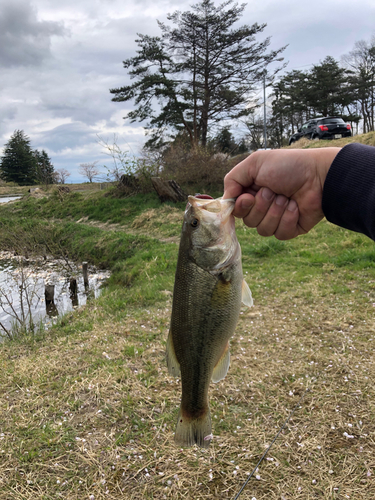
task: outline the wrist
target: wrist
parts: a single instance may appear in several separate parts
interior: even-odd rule
[[[341,148],[335,147],[330,147],[328,148],[320,148],[314,150],[315,154],[315,166],[316,170],[322,189],[323,189],[326,178],[329,170],[334,160]]]

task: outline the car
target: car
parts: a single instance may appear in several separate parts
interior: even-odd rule
[[[344,137],[350,137],[352,134],[350,124],[346,123],[341,117],[323,117],[319,118],[314,118],[303,124],[301,128],[289,138],[289,146],[303,137],[313,140],[328,139],[338,139]]]

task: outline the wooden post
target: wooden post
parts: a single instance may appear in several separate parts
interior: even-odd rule
[[[54,299],[55,285],[51,284],[47,284],[46,286],[45,284],[45,297],[46,305],[48,305],[54,302]]]
[[[76,278],[72,278],[71,277],[69,286],[70,292],[70,299],[71,297],[73,307],[79,306],[78,305],[78,289],[77,282]]]
[[[89,285],[88,274],[88,264],[87,262],[83,262],[82,265],[82,269],[83,273],[84,283],[85,289],[87,289]]]
[[[69,287],[70,291],[70,295],[77,295],[77,282],[76,278],[71,278],[70,280]]]
[[[51,284],[47,284],[46,286],[45,284],[45,294],[46,312],[48,316],[53,317],[57,316],[58,315],[58,311],[54,302],[54,299],[55,285]]]

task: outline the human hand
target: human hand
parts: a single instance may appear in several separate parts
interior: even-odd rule
[[[340,148],[317,148],[302,150],[298,149],[282,150],[259,150],[234,167],[226,176],[224,180],[224,198],[237,198],[233,214],[237,217],[242,218],[247,226],[256,227],[259,234],[265,236],[275,235],[276,239],[287,240],[306,233],[320,221],[324,216],[322,209],[322,197],[324,182],[329,169]]]

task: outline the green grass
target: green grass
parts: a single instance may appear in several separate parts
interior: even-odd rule
[[[136,216],[147,210],[151,209],[160,208],[160,203],[158,197],[153,193],[141,195],[141,194],[126,198],[117,198],[110,195],[112,191],[97,191],[77,192],[73,191],[60,197],[57,191],[52,191],[48,197],[40,198],[35,198],[29,195],[15,205],[3,208],[4,212],[7,213],[16,211],[24,217],[48,219],[63,219],[70,218],[76,221],[82,218],[102,222],[115,223],[123,225],[133,221]]]
[[[254,308],[243,309],[231,347],[231,367],[225,380],[210,387],[210,404],[215,438],[209,450],[181,450],[174,445],[173,435],[180,397],[180,382],[167,375],[164,354],[171,309],[171,298],[184,205],[162,207],[155,195],[113,200],[100,191],[43,199],[28,198],[0,209],[1,246],[40,251],[48,246],[76,260],[85,260],[111,268],[113,276],[99,298],[60,319],[55,327],[34,337],[24,337],[0,345],[0,500],[49,499],[62,498],[78,500],[94,495],[96,499],[228,499],[233,498],[307,386],[313,387],[270,452],[258,470],[259,480],[252,478],[242,498],[298,500],[319,498],[369,500],[375,497],[373,447],[375,424],[373,380],[375,376],[374,354],[375,254],[373,241],[323,221],[307,235],[285,242],[261,237],[238,221],[237,234],[242,247],[244,272],[254,297]],[[348,440],[343,432],[356,436]]]

